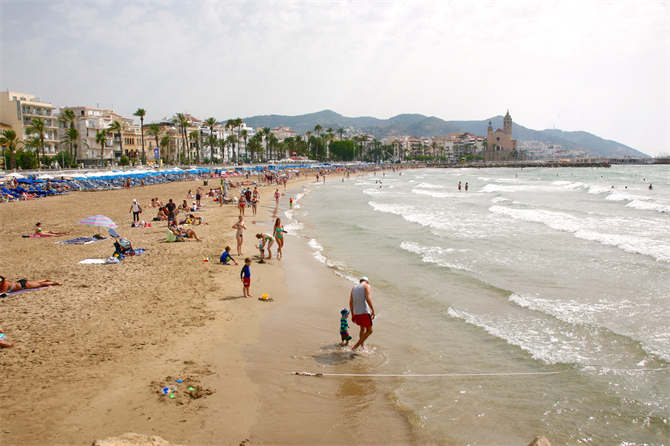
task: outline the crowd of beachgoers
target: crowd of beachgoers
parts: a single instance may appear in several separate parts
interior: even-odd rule
[[[234,171],[211,169],[172,169],[160,172],[135,170],[115,172],[92,172],[75,177],[63,175],[59,178],[39,178],[39,175],[30,175],[26,178],[18,178],[22,175],[10,175],[0,178],[3,202],[32,200],[79,191],[100,191],[129,189],[161,183],[198,180],[204,182],[194,190],[190,189],[181,203],[156,197],[143,205],[134,199],[128,211],[133,215],[132,227],[148,227],[159,224],[165,224],[167,228],[167,241],[202,240],[196,232],[196,226],[209,224],[202,215],[196,214],[204,210],[206,200],[217,206],[234,205],[240,215],[234,225],[237,257],[243,257],[244,232],[247,228],[244,221],[245,215],[256,216],[261,199],[260,188],[274,188],[265,198],[277,205],[289,181],[314,178],[315,182],[325,182],[328,175],[348,178],[350,174],[384,169],[388,166],[370,164],[366,165],[339,165],[293,166],[281,169],[261,168],[238,169]],[[259,262],[282,258],[285,232],[280,218],[275,218],[272,229],[255,234]],[[25,290],[60,285],[57,281],[49,279],[22,279],[13,281],[0,276],[2,280],[0,292],[5,296]],[[114,253],[107,259],[106,263],[122,263],[127,255],[138,255],[144,251],[133,248],[129,240],[121,238],[114,229],[109,229],[110,234],[116,238]],[[60,237],[71,233],[69,231],[55,231],[43,228],[41,222],[37,222],[33,233],[22,237]],[[244,297],[250,297],[249,282],[251,257],[239,259],[244,265],[240,278],[244,285]],[[220,263],[240,265],[226,245],[220,257]],[[79,238],[61,243],[88,243],[90,238],[83,239]],[[4,348],[14,346],[4,339],[0,339],[0,346]],[[109,228],[117,227],[115,223],[111,221]]]

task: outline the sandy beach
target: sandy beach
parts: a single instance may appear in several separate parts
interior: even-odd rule
[[[132,215],[128,212],[134,198],[146,207],[154,197],[179,203],[203,182],[188,181],[106,192],[73,192],[67,195],[1,204],[0,225],[2,273],[8,280],[50,278],[63,285],[12,295],[0,300],[3,315],[0,326],[14,347],[0,351],[2,380],[0,415],[3,421],[0,442],[6,445],[68,444],[85,446],[95,440],[130,432],[158,436],[177,444],[238,444],[250,437],[250,429],[257,424],[259,413],[258,386],[247,377],[246,362],[239,350],[258,341],[261,320],[276,306],[288,301],[281,262],[258,263],[255,233],[268,230],[272,212],[276,213],[272,186],[260,187],[261,201],[257,218],[247,209],[244,254],[253,258],[251,291],[255,298],[243,299],[239,275],[243,259],[236,255],[233,225],[239,213],[234,205],[220,206],[210,198],[203,198],[205,225],[192,227],[204,241],[166,243],[166,222],[152,222],[152,228],[131,228]],[[85,259],[103,259],[113,254],[113,238],[85,245],[60,245],[55,242],[98,233],[98,228],[77,224],[78,220],[97,214],[107,215],[118,224],[118,234],[146,252],[117,265],[77,263]],[[31,234],[39,221],[45,230],[72,232],[68,235],[50,238],[22,238],[22,234]],[[224,266],[217,261],[227,244],[240,266]],[[162,386],[176,386],[175,398],[161,395]],[[156,210],[145,207],[141,218],[148,221],[155,216]],[[272,294],[273,302],[258,302],[262,290]],[[289,188],[314,179],[289,182]],[[281,198],[280,207],[288,207],[288,199]],[[212,262],[203,262],[203,257],[212,257]]]

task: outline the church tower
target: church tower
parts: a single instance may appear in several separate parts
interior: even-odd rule
[[[509,111],[507,111],[503,121],[503,133],[510,136],[511,138],[512,132],[512,119],[509,113]]]
[[[491,137],[493,133],[492,124],[491,120],[489,120],[487,132],[490,140],[490,135]]]

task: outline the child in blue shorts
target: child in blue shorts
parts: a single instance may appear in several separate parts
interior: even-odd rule
[[[352,339],[348,332],[348,316],[350,311],[346,308],[341,311],[341,316],[342,314],[341,320],[340,333],[342,341],[342,345],[348,345],[350,340]]]

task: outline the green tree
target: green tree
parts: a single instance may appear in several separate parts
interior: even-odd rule
[[[345,131],[342,127],[338,128],[336,132],[339,134],[340,140],[343,140],[343,136],[345,132]]]
[[[261,132],[264,138],[265,144],[265,154],[266,160],[269,160],[271,155],[272,154],[268,153],[268,148],[269,136],[271,133],[272,135],[270,127],[266,127],[262,128]]]
[[[248,149],[251,155],[251,160],[254,161],[256,160],[256,154],[262,154],[263,146],[262,142],[264,137],[260,131],[253,136],[249,142]]]
[[[63,125],[64,128],[69,129],[75,129],[77,125],[83,118],[76,116],[74,110],[66,109],[62,110],[57,119],[59,124]],[[71,158],[76,163],[77,154],[75,145],[72,141],[69,146]]]
[[[123,154],[125,155],[121,155],[119,162],[120,165],[123,166],[128,166],[130,163],[130,159],[127,155]]]
[[[104,150],[107,143],[107,139],[108,133],[106,130],[99,130],[96,134],[95,142],[100,145],[101,149],[101,154],[100,159],[101,165],[104,165]],[[96,164],[97,166],[97,162],[96,160]]]
[[[190,132],[189,133],[189,139],[193,141],[195,141],[196,147],[196,164],[200,164],[200,131],[198,130],[194,130]]]
[[[160,139],[163,133],[163,128],[159,125],[155,123],[153,123],[148,125],[147,135],[154,138],[156,144],[156,148],[160,148],[161,147],[160,143]]]
[[[133,112],[133,116],[137,116],[140,118],[141,124],[141,132],[142,152],[142,164],[146,163],[145,143],[144,136],[144,118],[146,114],[145,110],[141,108],[138,108],[134,114]]]
[[[350,161],[354,159],[355,149],[355,145],[354,141],[350,140],[342,140],[338,141],[333,141],[330,147],[330,154],[332,159],[338,161]]]
[[[189,119],[187,114],[183,113],[177,113],[172,121],[176,125],[177,125],[179,129],[182,142],[182,147],[185,152],[187,148],[187,129],[190,123]],[[190,158],[190,150],[189,152],[189,160]]]
[[[16,169],[16,162],[15,155],[19,144],[23,144],[23,142],[19,139],[14,130],[9,129],[4,131],[0,137],[0,145],[5,146],[9,154],[9,169]],[[4,167],[7,169],[7,166]]]
[[[169,154],[168,149],[171,143],[171,139],[169,135],[163,135],[160,140],[160,143],[161,153],[164,153],[164,162],[167,163],[172,160],[169,160]]]
[[[80,145],[88,147],[88,143],[82,140],[79,130],[75,127],[70,127],[65,130],[63,138],[58,143],[70,146],[70,158],[75,164],[77,161],[77,157],[78,149]]]
[[[36,152],[32,151],[26,151],[22,149],[16,150],[16,164],[22,169],[26,170],[31,169],[35,169],[37,166],[37,161]]]
[[[45,155],[44,150],[44,142],[46,135],[47,128],[45,121],[40,118],[34,118],[26,128],[27,134],[38,134],[40,141],[40,148],[42,152],[42,159]],[[39,152],[37,155],[37,159],[38,167],[40,164]]]
[[[206,140],[210,142],[208,144],[210,147],[210,155],[213,159],[215,153],[214,149],[214,145],[216,142],[216,137],[214,136],[213,127],[217,125],[218,123],[216,119],[217,118],[211,117],[209,118],[208,118],[204,121],[204,125],[208,127],[210,131],[210,137],[206,138]],[[212,137],[214,138],[209,138]]]
[[[214,134],[211,134],[206,136],[204,140],[204,144],[209,146],[210,148],[210,159],[214,159],[216,152],[215,147],[219,148],[218,147],[217,138]]]
[[[113,120],[109,127],[107,129],[108,132],[113,133],[118,133],[120,141],[120,150],[122,155],[128,155],[124,151],[124,133],[127,129],[127,125],[124,121],[120,120]]]
[[[245,129],[240,131],[240,139],[244,141],[245,149],[245,155],[247,151],[248,134],[248,131]]]
[[[69,150],[61,150],[63,151],[59,151],[56,155],[56,160],[60,163],[61,167],[66,168],[64,167],[72,166],[73,162],[73,160],[70,154]]]
[[[238,156],[235,155],[235,146],[238,142],[237,138],[234,134],[230,134],[225,140],[230,149],[232,154],[231,158],[235,158],[235,164],[239,163]]]

